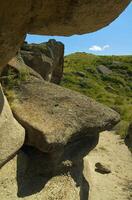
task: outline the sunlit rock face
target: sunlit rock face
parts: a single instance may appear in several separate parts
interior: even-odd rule
[[[119,122],[120,118],[119,114],[113,110],[103,105],[96,102],[92,99],[78,93],[59,86],[52,83],[49,83],[43,80],[33,78],[20,84],[19,86],[12,89],[13,93],[17,96],[17,100],[14,96],[10,102],[12,105],[12,110],[15,117],[20,124],[24,127],[26,131],[26,135],[25,144],[32,146],[36,148],[45,153],[51,154],[55,161],[59,162],[62,160],[76,160],[81,158],[88,154],[98,143],[99,133],[104,130],[110,130],[113,126]]]
[[[23,127],[15,120],[12,113],[6,98],[3,93],[1,86],[0,84],[0,168],[9,160],[10,160],[13,155],[20,149],[24,142],[25,136],[25,131]]]
[[[21,1],[15,0],[2,0],[0,7],[0,66],[5,65],[15,54],[21,45],[26,34],[27,33],[37,34],[58,35],[63,35],[82,34],[92,32],[97,30],[107,25],[115,19],[125,8],[131,1],[129,0],[93,0],[57,0],[43,0],[39,1],[35,0],[25,0]]]
[[[52,39],[47,42],[45,42],[38,44],[29,44],[25,42],[20,51],[21,56],[26,65],[33,69],[34,70],[42,76],[44,80],[58,84],[59,84],[63,75],[64,56],[64,47],[63,43],[57,41],[53,39]]]

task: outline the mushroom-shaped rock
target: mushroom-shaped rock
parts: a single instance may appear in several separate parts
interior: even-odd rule
[[[24,142],[25,136],[25,131],[23,127],[15,120],[13,116],[8,103],[2,91],[1,86],[0,89],[0,167],[1,167],[20,149]]]
[[[43,0],[39,1],[35,0],[25,0],[21,1],[15,0],[8,0],[4,1],[2,0],[0,7],[0,67],[8,63],[8,62],[15,54],[19,48],[22,43],[26,33],[38,34],[55,35],[64,35],[81,34],[95,31],[107,25],[113,21],[126,7],[131,1],[131,0],[95,0],[55,0]]]
[[[71,159],[80,156],[82,157],[95,147],[98,142],[98,135],[100,131],[106,130],[112,128],[119,120],[119,115],[114,111],[107,107],[96,102],[92,99],[78,93],[61,87],[54,84],[39,80],[30,81],[21,85],[19,89],[14,89],[16,96],[12,103],[12,110],[16,119],[25,127],[27,135],[26,136],[26,144],[33,146],[37,148],[43,152],[52,153],[56,153],[62,155],[63,159]]]

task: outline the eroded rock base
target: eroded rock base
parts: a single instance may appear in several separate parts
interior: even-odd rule
[[[53,171],[54,167],[54,162],[51,158],[49,154],[45,154],[32,147],[24,146],[14,158],[4,166],[2,168],[0,171],[0,198],[3,200],[15,200],[19,199],[30,200],[42,199],[47,200],[87,200],[89,193],[89,187],[88,183],[83,175],[83,160],[73,161],[75,162],[66,161],[61,164]]]

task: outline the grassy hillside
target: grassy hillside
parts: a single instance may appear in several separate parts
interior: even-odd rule
[[[121,123],[116,127],[118,131],[117,132],[123,137],[125,136],[128,125],[132,119],[132,56],[97,56],[92,54],[82,53],[75,53],[65,57],[64,72],[64,76],[61,85],[84,94],[93,98],[99,102],[103,103],[109,106],[121,114]]]

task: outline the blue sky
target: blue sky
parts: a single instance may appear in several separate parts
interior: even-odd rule
[[[51,36],[28,35],[27,36],[26,41],[27,39],[28,43],[39,43],[47,41],[54,38],[55,39],[64,43],[65,45],[65,55],[75,52],[84,52],[97,54],[102,55],[132,55],[132,2],[121,15],[113,22],[108,26],[96,32],[82,35],[74,35],[69,37]]]

